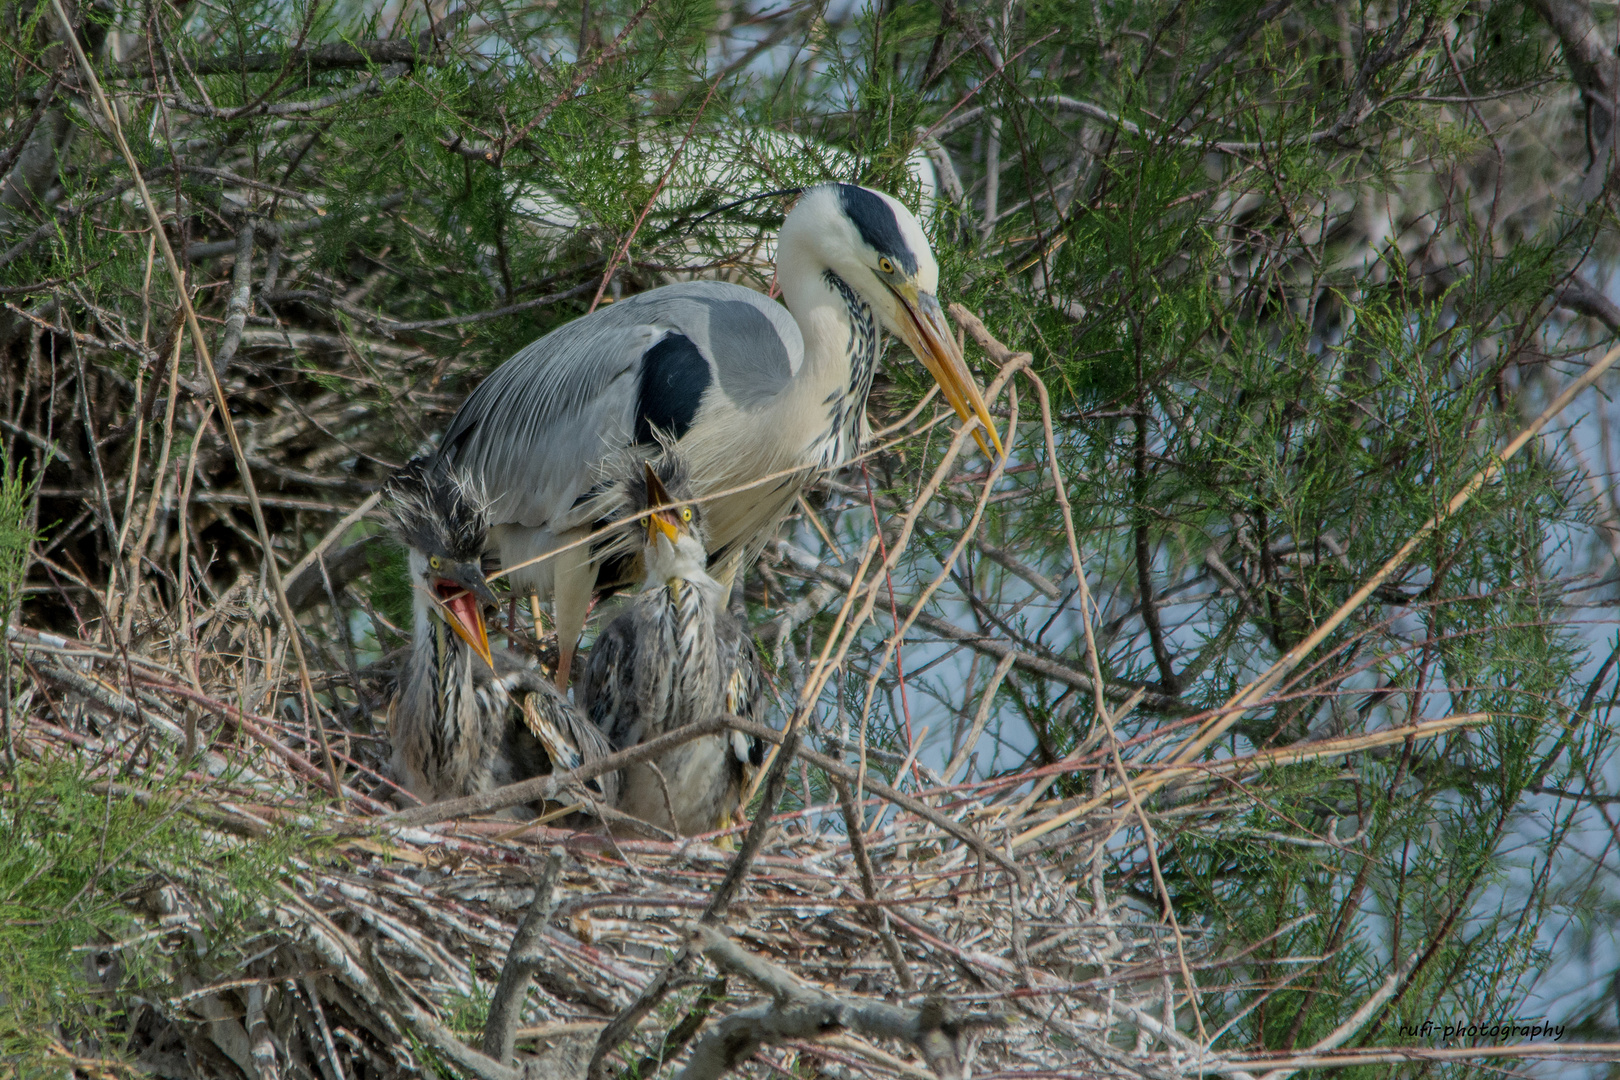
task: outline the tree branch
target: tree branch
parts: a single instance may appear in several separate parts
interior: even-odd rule
[[[782,745],[782,752],[778,754],[765,781],[760,806],[736,856],[700,918],[700,924],[712,924],[724,915],[762,843],[786,783],[788,767],[800,745],[797,730],[784,734],[768,729]],[[588,1071],[592,1080],[607,1080],[606,1058],[635,1028],[670,990],[677,975],[689,968],[694,954],[688,944],[667,964],[631,1005],[620,1011],[599,1035]],[[733,718],[725,717],[720,722],[728,725]]]
[[[915,1046],[941,1080],[959,1080],[966,1075],[966,1042],[974,1030],[1005,1026],[1006,1018],[998,1013],[966,1018],[941,998],[931,998],[916,1010],[874,1001],[834,997],[787,971],[746,951],[708,925],[695,926],[693,935],[703,954],[721,970],[744,977],[772,996],[772,1002],[732,1014],[698,1045],[678,1080],[715,1080],[749,1058],[762,1045],[794,1039],[814,1039],[846,1028],[868,1037],[899,1040]]]
[[[482,1040],[482,1051],[501,1065],[511,1065],[517,1029],[531,980],[541,958],[538,947],[546,925],[555,907],[554,893],[562,862],[562,852],[554,848],[549,854],[541,874],[537,880],[534,899],[514,935],[507,960],[490,1003]]]

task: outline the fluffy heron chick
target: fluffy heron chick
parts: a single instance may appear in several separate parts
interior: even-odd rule
[[[679,457],[667,451],[657,466],[645,463],[627,485],[631,515],[644,518],[646,586],[598,637],[579,690],[584,710],[618,751],[687,725],[726,713],[753,720],[759,714],[762,689],[757,652],[746,626],[726,609],[727,589],[709,574],[702,510],[688,502],[692,490]],[[689,741],[648,763],[630,766],[624,779],[619,810],[666,830],[690,836],[730,825],[740,808],[741,795],[763,758],[763,746],[749,736],[728,732]]]
[[[485,582],[481,561],[488,526],[479,500],[435,460],[419,455],[390,478],[387,488],[399,537],[406,547],[414,610],[413,642],[391,711],[390,733],[396,779],[423,802],[432,802],[469,795],[552,771],[566,771],[609,753],[606,740],[538,670],[491,651],[485,619],[497,600]],[[617,773],[590,781],[591,795],[610,803],[617,798]]]

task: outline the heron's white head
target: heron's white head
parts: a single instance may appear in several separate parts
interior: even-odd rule
[[[830,270],[868,302],[885,330],[904,341],[935,378],[948,402],[964,421],[977,416],[999,456],[1003,452],[997,432],[937,298],[938,266],[919,221],[904,205],[885,193],[849,184],[829,184],[807,190],[785,220],[779,238],[777,273],[790,309],[796,308],[794,292],[817,288],[824,273]],[[979,445],[989,452],[982,436]]]

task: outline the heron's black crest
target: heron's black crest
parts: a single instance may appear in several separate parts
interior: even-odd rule
[[[678,439],[688,432],[711,378],[709,364],[692,340],[681,334],[669,333],[643,355],[640,398],[637,403],[636,436],[638,443],[649,444],[654,442],[653,430],[659,429]]]
[[[408,547],[427,555],[436,555],[458,563],[479,562],[483,551],[488,525],[482,502],[457,478],[438,455],[422,454],[410,460],[387,481],[386,492],[390,500],[399,538]]]
[[[908,274],[915,274],[918,267],[917,259],[904,238],[893,210],[886,200],[870,190],[854,185],[838,184],[840,205],[846,216],[853,222],[863,241],[880,254],[888,257]]]

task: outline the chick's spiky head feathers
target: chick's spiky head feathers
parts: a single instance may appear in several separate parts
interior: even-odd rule
[[[670,498],[677,501],[690,498],[692,494],[690,478],[684,460],[678,455],[667,450],[663,454],[648,460],[646,464]],[[658,505],[661,501],[649,488],[647,477],[648,470],[639,464],[626,471],[626,496],[632,511],[643,511]]]
[[[667,448],[664,453],[629,472],[625,482],[625,495],[631,514],[639,514],[669,503],[683,503],[693,498],[694,492],[687,468],[682,458]],[[703,528],[703,513],[700,505],[688,503],[693,513],[689,524],[692,531],[701,537],[705,535]],[[649,475],[657,481],[656,485],[649,483]]]
[[[477,563],[482,556],[488,528],[485,502],[433,454],[421,454],[410,460],[388,480],[385,489],[390,502],[397,536],[408,548],[428,556],[436,556],[458,563]]]

